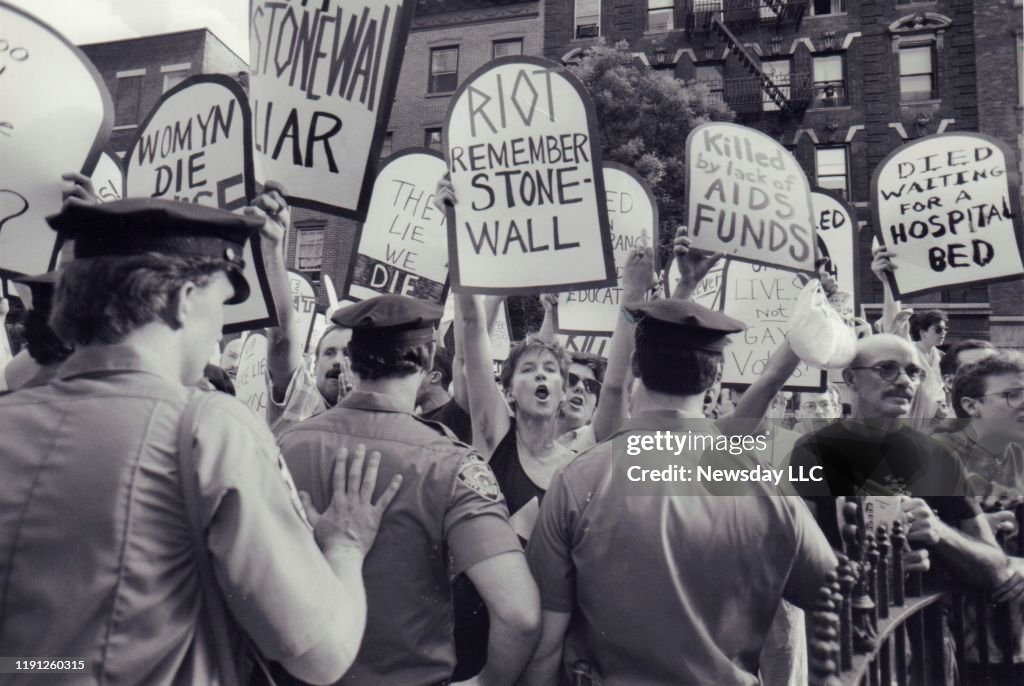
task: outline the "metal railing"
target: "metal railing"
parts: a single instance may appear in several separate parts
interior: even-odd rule
[[[763,81],[759,76],[719,79],[697,81],[708,86],[711,91],[712,96],[724,101],[738,113],[781,111],[766,89]],[[801,109],[807,106],[810,101],[812,92],[810,73],[792,73],[768,76],[794,109]]]
[[[946,683],[954,668],[965,686],[1012,683],[1014,653],[1019,637],[1015,636],[1009,604],[993,604],[987,594],[947,588],[924,589],[921,573],[904,574],[902,557],[907,535],[898,521],[889,532],[884,525],[863,534],[863,518],[857,505],[848,501],[843,514],[846,523],[842,528],[844,553],[837,553],[840,564],[819,592],[815,609],[810,615],[809,663],[812,686],[890,685],[911,686]],[[1019,533],[1012,539],[1000,538],[1005,550],[1019,554]],[[966,650],[968,624],[973,630],[976,648],[969,657]],[[991,659],[990,642],[1001,650],[1000,662]],[[1024,522],[1024,506],[1017,506],[1018,533]],[[956,646],[951,655],[946,647],[949,635]]]
[[[790,22],[799,24],[806,12],[809,4],[808,0],[688,0],[685,7],[686,24],[685,28],[689,31],[709,31],[710,18],[717,15],[720,19],[731,24],[747,25],[765,22],[786,23]]]

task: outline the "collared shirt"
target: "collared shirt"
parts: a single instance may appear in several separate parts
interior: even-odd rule
[[[317,387],[315,379],[304,364],[299,364],[288,383],[283,401],[279,403],[274,399],[273,386],[268,365],[265,372],[265,378],[267,390],[267,422],[275,436],[279,436],[285,430],[295,424],[320,414],[328,409],[327,403]]]
[[[615,455],[611,440],[581,454],[552,479],[526,552],[546,610],[574,614],[566,642],[565,663],[584,658],[593,663],[604,686],[691,684],[757,684],[758,657],[781,597],[807,609],[813,606],[815,592],[836,563],[834,555],[804,504],[796,497],[709,496],[701,484],[659,483],[659,495],[626,495],[616,489],[613,471],[623,469],[623,454]],[[639,424],[667,430],[681,427],[684,416],[659,414],[660,419],[641,417]],[[699,461],[699,455],[683,453],[679,460]]]
[[[336,407],[288,429],[278,437],[282,450],[299,488],[310,493],[314,505],[322,512],[332,499],[333,472],[339,448],[347,446],[351,452],[359,443],[381,454],[377,498],[395,474],[403,474],[403,485],[383,518],[379,534],[363,565],[368,613],[366,630],[357,659],[343,680],[345,684],[434,684],[450,678],[456,662],[453,640],[451,579],[480,562],[501,553],[522,550],[508,520],[508,511],[491,469],[473,449],[455,442],[451,433],[443,426],[408,413],[389,395],[355,390]]]
[[[596,445],[597,443],[594,431],[593,424],[589,423],[581,427],[566,432],[556,439],[558,443],[575,453],[580,453]]]
[[[74,683],[223,684],[217,672],[216,646],[204,616],[178,461],[179,429],[187,404],[198,392],[169,377],[158,359],[130,346],[92,346],[75,351],[50,384],[0,397],[0,557],[6,578],[0,594],[0,654],[11,656],[68,656],[89,660],[92,672]],[[269,660],[289,659],[305,653],[319,641],[336,605],[323,601],[336,593],[337,581],[317,547],[305,518],[297,511],[273,439],[265,425],[235,398],[217,392],[206,404],[194,438],[198,486],[210,557],[230,612]]]

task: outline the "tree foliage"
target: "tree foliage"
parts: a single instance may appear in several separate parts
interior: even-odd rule
[[[580,61],[567,67],[588,89],[594,104],[604,158],[630,166],[647,180],[658,202],[661,222],[661,243],[669,241],[676,225],[685,220],[685,148],[687,136],[694,127],[710,121],[732,121],[736,116],[724,102],[712,96],[707,85],[694,82],[684,84],[669,71],[652,69],[643,64],[628,51],[625,41],[610,47],[602,41],[587,50]]]

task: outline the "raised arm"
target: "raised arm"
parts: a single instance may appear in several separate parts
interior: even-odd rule
[[[537,337],[542,340],[552,343],[556,342],[555,329],[555,313],[558,306],[558,294],[552,293],[545,293],[540,296],[540,300],[544,310],[544,315],[541,326],[538,332]]]
[[[620,428],[628,413],[628,403],[632,378],[631,369],[631,359],[635,346],[633,320],[626,314],[630,308],[642,303],[646,292],[655,282],[653,252],[651,248],[643,247],[632,251],[626,260],[623,271],[623,285],[621,309],[608,349],[608,361],[598,403],[592,421],[596,442],[603,442]]]
[[[494,381],[491,357],[491,347],[486,324],[483,297],[459,293],[456,297],[456,317],[462,324],[464,369],[470,413],[473,429],[473,445],[488,460],[494,449],[509,430],[511,423],[504,401]]]
[[[250,207],[246,207],[246,213],[263,217],[264,223],[260,230],[260,237],[264,263],[279,323],[277,327],[267,329],[268,338],[267,367],[271,382],[270,391],[275,402],[283,402],[291,378],[302,363],[302,338],[297,329],[284,254],[286,233],[290,225],[290,209],[284,197],[285,191],[281,186],[269,181]]]

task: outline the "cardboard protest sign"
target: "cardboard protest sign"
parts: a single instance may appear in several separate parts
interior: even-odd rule
[[[267,391],[266,374],[267,340],[263,333],[252,331],[245,336],[239,358],[235,381],[236,397],[249,407],[258,417],[265,418],[267,403],[266,395]]]
[[[829,258],[830,263],[829,272],[836,281],[839,291],[849,294],[854,297],[850,307],[856,312],[856,255],[857,223],[855,211],[840,197],[828,191],[815,188],[812,192],[812,203],[814,210],[816,237],[821,241],[818,245],[820,258]]]
[[[315,319],[318,315],[316,308],[316,294],[313,285],[305,275],[292,270],[288,270],[288,276],[293,308],[296,314],[296,329],[302,336],[304,350],[308,349],[313,332]]]
[[[729,259],[725,266],[721,291],[721,311],[745,323],[747,327],[746,331],[731,335],[731,341],[724,351],[723,386],[730,387],[750,385],[762,375],[769,358],[785,338],[796,301],[804,285],[800,276],[790,271]],[[826,383],[826,372],[801,363],[784,385],[785,390],[823,391]]]
[[[958,132],[928,136],[895,149],[875,170],[872,179],[873,215],[877,239],[896,254],[890,259],[897,268],[890,277],[890,284],[896,298],[917,295],[958,285],[995,282],[1024,276],[1021,233],[1024,228],[1021,212],[1020,178],[1015,168],[1015,156],[1003,142],[983,134]]]
[[[115,201],[124,197],[124,173],[121,161],[117,154],[108,149],[103,151],[90,177],[97,199],[101,203]]]
[[[234,211],[243,209],[255,195],[251,148],[249,111],[244,91],[235,81],[223,75],[202,75],[191,77],[163,94],[138,130],[136,136],[125,157],[125,197],[148,197],[189,202]],[[258,235],[244,247],[245,275],[252,290],[246,302],[225,307],[225,332],[229,333],[277,325],[277,319],[263,262],[260,240]]]
[[[615,272],[595,116],[586,89],[561,66],[543,59],[517,56],[500,58],[475,71],[462,85],[450,102],[444,133],[444,148],[458,203],[448,208],[449,251],[452,286],[456,292],[521,294],[614,286]]]
[[[812,233],[814,224],[809,184],[799,164],[791,154],[775,140],[757,130],[735,124],[716,122],[695,127],[687,138],[687,186],[689,234],[695,248],[720,251],[735,259],[764,264],[783,269],[813,272],[816,251]]]
[[[444,213],[434,206],[434,188],[447,169],[443,157],[435,151],[427,149],[414,149],[400,152],[390,157],[377,175],[367,217],[357,242],[357,255],[352,262],[348,293],[353,298],[364,299],[387,293],[402,294],[440,304],[447,294],[448,268],[447,229]]]
[[[506,303],[502,303],[497,315],[490,337],[493,363],[496,376],[500,374],[502,365],[510,353],[512,344],[511,337],[511,327]]]
[[[611,339],[611,335],[601,334],[569,333],[556,332],[556,340],[568,353],[581,352],[596,355],[603,358],[607,358],[609,344]]]
[[[647,184],[633,169],[615,162],[603,162],[603,173],[607,207],[616,271],[617,283],[611,287],[576,290],[561,294],[555,317],[555,329],[561,332],[595,332],[612,333],[620,312],[623,273],[627,257],[638,247],[648,247],[658,230],[658,210],[656,201]]]
[[[377,163],[389,118],[414,8],[413,0],[324,0],[314,3],[282,3],[275,0],[250,0],[250,92],[253,114],[253,129],[258,181],[274,180],[285,184],[291,204],[362,220],[366,214]]]
[[[113,106],[104,82],[88,58],[52,28],[18,8],[0,1],[0,149],[0,273],[36,274],[53,269],[56,260],[57,234],[45,223],[45,217],[57,213],[62,205],[62,173],[78,171],[87,176],[91,174],[110,134],[113,122]]]

